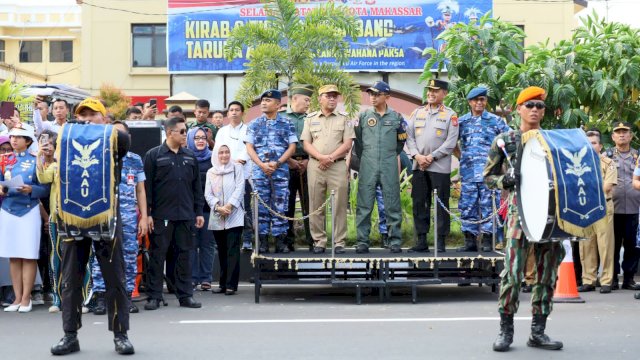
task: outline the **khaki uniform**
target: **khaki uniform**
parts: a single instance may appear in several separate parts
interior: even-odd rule
[[[326,200],[327,194],[335,189],[335,216],[332,220],[335,225],[335,231],[334,245],[344,247],[347,233],[347,217],[348,189],[347,166],[344,158],[335,160],[334,164],[324,171],[319,169],[319,160],[310,157],[307,170],[308,176],[309,204],[310,212],[316,211]],[[329,155],[346,141],[355,138],[353,126],[347,117],[346,113],[335,111],[328,116],[319,111],[307,115],[301,137],[302,141],[311,143],[317,151],[324,155]],[[327,239],[325,214],[323,210],[318,214],[314,214],[310,216],[311,235],[316,247],[326,248]]]
[[[600,226],[596,228],[596,234],[587,241],[583,241],[579,243],[580,257],[582,264],[582,284],[596,286],[598,264],[599,257],[602,267],[602,272],[600,282],[603,285],[611,285],[614,272],[614,266],[613,262],[614,258],[614,242],[613,221],[614,207],[612,199],[612,194],[615,188],[609,192],[605,194],[607,206],[607,221],[605,226]],[[617,185],[617,170],[615,162],[603,154],[600,162],[603,173],[603,185],[610,184]]]

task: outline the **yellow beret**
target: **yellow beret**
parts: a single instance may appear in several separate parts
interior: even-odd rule
[[[517,99],[517,105],[520,105],[529,100],[536,99],[544,101],[546,97],[546,93],[544,89],[534,86],[530,86],[530,87],[523,89],[520,93]]]

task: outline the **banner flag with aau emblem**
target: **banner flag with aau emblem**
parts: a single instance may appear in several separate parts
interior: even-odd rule
[[[603,185],[603,180],[599,154],[593,148],[582,129],[564,129],[560,130],[533,130],[523,134],[523,142],[535,135],[546,151],[555,184],[556,212],[559,227],[565,232],[580,237],[588,237],[594,233],[591,226],[600,220],[606,221],[606,203]]]
[[[59,176],[55,181],[59,181],[58,216],[66,224],[85,228],[108,222],[115,216],[116,203],[115,190],[115,163],[113,154],[117,152],[117,130],[111,125],[103,125],[65,124],[61,130],[57,145],[57,156],[59,163]]]

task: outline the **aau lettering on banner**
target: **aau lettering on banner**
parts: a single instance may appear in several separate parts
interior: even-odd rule
[[[426,59],[422,54],[425,48],[443,49],[445,45],[437,36],[455,23],[473,21],[492,9],[492,0],[352,0],[344,0],[339,2],[349,7],[350,11],[361,19],[358,40],[350,43],[351,61],[343,68],[353,71],[389,71],[422,71]],[[224,60],[224,46],[232,30],[249,22],[264,22],[267,14],[262,4],[255,0],[168,0],[169,9],[168,30],[168,70],[172,73],[227,73],[244,71],[243,65],[251,56],[251,48],[245,48],[231,62]],[[315,1],[296,0],[299,15],[303,16],[325,1]],[[328,57],[322,57],[319,61],[334,61]]]

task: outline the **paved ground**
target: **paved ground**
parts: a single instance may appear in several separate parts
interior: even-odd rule
[[[378,303],[375,296],[366,296],[363,305],[355,305],[353,294],[341,294],[340,290],[312,286],[292,288],[265,287],[260,305],[253,302],[253,286],[243,284],[237,296],[227,296],[198,292],[195,297],[204,303],[200,310],[181,309],[172,297],[169,306],[153,312],[145,311],[132,315],[130,336],[136,348],[136,359],[332,359],[507,359],[515,356],[519,359],[638,359],[640,347],[640,301],[633,299],[633,291],[620,290],[604,296],[596,292],[584,294],[585,304],[557,304],[548,324],[548,334],[563,341],[566,349],[554,352],[528,348],[526,342],[529,331],[529,294],[523,294],[521,311],[516,319],[516,334],[512,351],[502,354],[493,352],[490,347],[498,331],[496,296],[486,287],[460,287],[444,285],[421,288],[418,304],[411,304],[408,293],[395,293],[391,303]],[[30,314],[0,313],[0,359],[35,359],[50,358],[49,347],[62,335],[60,314],[49,314],[44,306],[39,306]],[[113,351],[112,336],[106,330],[106,317],[88,314],[83,317],[84,325],[80,332],[81,353],[68,357],[78,359],[101,359],[118,357]]]

